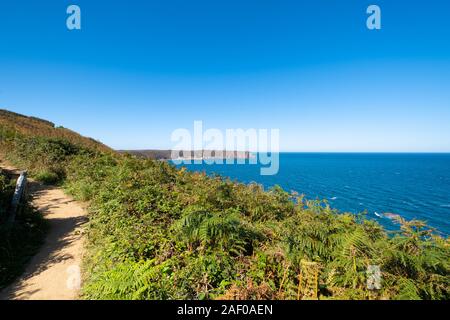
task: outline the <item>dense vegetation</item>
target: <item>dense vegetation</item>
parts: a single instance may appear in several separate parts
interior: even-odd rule
[[[0,288],[4,287],[16,277],[22,273],[27,262],[41,244],[45,233],[46,227],[41,215],[28,205],[26,198],[20,205],[14,224],[10,227],[7,223],[8,212],[14,190],[15,180],[6,172],[0,170]]]
[[[310,201],[297,194],[290,194],[277,187],[266,192],[257,184],[245,185],[218,177],[211,177],[176,168],[166,162],[140,159],[130,156],[122,155],[77,141],[54,136],[12,135],[0,135],[0,147],[5,157],[30,169],[32,174],[53,173],[55,180],[62,180],[67,191],[78,199],[90,202],[90,221],[88,229],[87,255],[84,267],[85,280],[83,296],[90,299],[390,299],[449,299],[449,240],[438,236],[422,222],[399,220],[400,230],[390,235],[374,221],[367,220],[364,216],[337,212],[321,201]],[[381,290],[369,290],[367,286],[367,268],[371,265],[379,265],[382,275]]]
[[[111,151],[111,149],[101,143],[90,138],[84,137],[70,130],[60,126],[56,127],[54,123],[34,117],[25,116],[5,110],[0,109],[0,130],[3,138],[10,138],[15,135],[32,137],[34,138],[39,137],[57,139],[61,139],[73,145],[84,146],[90,149],[105,152]]]

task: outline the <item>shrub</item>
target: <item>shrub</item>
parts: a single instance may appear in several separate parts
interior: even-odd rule
[[[30,258],[36,251],[42,242],[46,231],[46,225],[40,213],[29,206],[26,200],[21,204],[20,209],[17,214],[15,222],[9,230],[5,222],[6,215],[14,190],[14,180],[10,180],[6,175],[0,172],[0,289],[9,284],[12,280],[23,272],[26,264]]]
[[[38,181],[42,182],[45,184],[53,184],[57,183],[61,181],[62,177],[59,176],[59,174],[51,171],[42,171],[38,173],[33,177]]]

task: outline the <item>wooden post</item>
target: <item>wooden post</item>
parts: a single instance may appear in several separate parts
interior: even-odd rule
[[[19,204],[23,196],[27,181],[27,172],[23,171],[20,175],[17,181],[15,191],[12,199],[10,212],[7,223],[9,227],[14,223]]]

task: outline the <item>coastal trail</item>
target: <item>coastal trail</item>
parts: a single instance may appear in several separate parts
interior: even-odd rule
[[[43,185],[30,179],[28,188],[31,196],[33,206],[40,211],[48,222],[49,228],[45,241],[35,256],[29,261],[24,273],[10,285],[0,292],[0,300],[12,299],[17,300],[72,300],[78,298],[81,281],[80,267],[83,253],[83,226],[87,220],[86,210],[82,205],[66,195],[60,188]],[[14,173],[19,171],[2,162],[0,168]]]

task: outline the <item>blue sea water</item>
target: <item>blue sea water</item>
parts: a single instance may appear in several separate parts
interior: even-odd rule
[[[248,164],[221,165],[217,164],[192,164],[184,165],[190,170],[203,171],[209,174],[219,174],[244,183],[257,182],[267,188],[278,184],[287,191],[295,191],[311,199],[327,199],[331,206],[342,211],[356,213],[367,210],[369,218],[375,219],[389,229],[395,229],[396,225],[383,213],[392,213],[397,214],[407,219],[417,219],[425,221],[444,235],[450,235],[450,154],[360,153],[281,153],[279,171],[277,175],[269,176],[260,176],[260,166]]]

